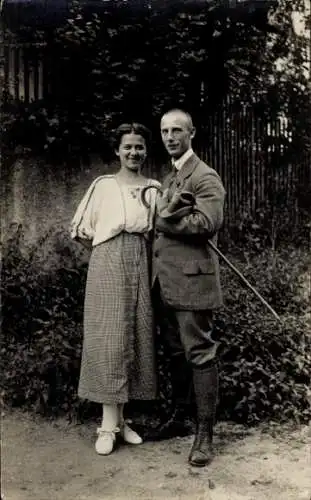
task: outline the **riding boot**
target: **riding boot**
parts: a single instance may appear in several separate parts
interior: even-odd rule
[[[211,366],[203,368],[193,368],[193,382],[196,402],[197,412],[196,430],[195,439],[189,457],[190,464],[194,466],[201,467],[209,464],[213,458],[213,430],[215,422],[216,409],[218,396],[218,366],[215,364]]]

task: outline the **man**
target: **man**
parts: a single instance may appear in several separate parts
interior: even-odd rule
[[[160,300],[162,309],[158,316],[164,330],[163,335],[170,349],[173,397],[176,406],[174,416],[176,420],[181,420],[179,403],[187,396],[189,385],[187,385],[187,370],[191,371],[196,407],[196,430],[195,439],[189,457],[190,464],[194,466],[205,466],[212,460],[213,452],[212,443],[218,392],[217,348],[219,344],[213,337],[213,310],[221,305],[222,299],[219,275],[219,265],[217,256],[207,245],[207,239],[217,242],[217,233],[222,224],[225,190],[217,173],[202,161],[192,150],[192,140],[196,134],[190,114],[178,109],[172,109],[161,118],[161,134],[164,145],[172,160],[172,171],[164,180],[162,187],[162,196],[158,198],[153,255],[153,285],[157,292],[156,302]],[[169,326],[163,322],[163,317],[169,322]]]

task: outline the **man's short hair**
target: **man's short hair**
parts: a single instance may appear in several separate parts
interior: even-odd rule
[[[186,117],[189,127],[189,129],[194,129],[192,117],[190,113],[186,111],[181,108],[172,108],[163,114],[162,119],[165,115],[166,116],[173,113],[178,113],[183,115]]]

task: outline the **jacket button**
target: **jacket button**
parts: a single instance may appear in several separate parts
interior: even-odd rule
[[[157,257],[159,256],[159,253],[157,249],[154,253],[154,256]]]

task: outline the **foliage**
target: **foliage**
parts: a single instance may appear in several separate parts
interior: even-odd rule
[[[246,255],[253,255],[268,248],[274,250],[287,244],[304,247],[310,246],[311,236],[311,224],[310,220],[311,212],[311,206],[310,187],[306,185],[304,186],[299,186],[299,193],[296,189],[289,197],[288,192],[280,190],[267,189],[265,199],[253,213],[246,207],[241,206],[240,212],[230,226],[226,235],[228,244],[237,247]]]
[[[271,250],[266,250],[257,255],[256,259],[246,260],[246,264],[239,259],[233,259],[237,266],[255,287],[281,316],[282,324],[278,323],[268,311],[244,289],[240,288],[230,272],[223,269],[223,279],[226,292],[226,307],[219,316],[226,325],[221,382],[221,402],[220,413],[223,418],[233,418],[242,422],[255,423],[266,418],[282,421],[289,419],[308,422],[311,416],[310,394],[311,352],[311,338],[305,314],[310,308],[310,290],[304,297],[299,288],[299,278],[304,272],[306,280],[310,270],[310,259],[307,252],[287,248],[278,251],[276,256]]]
[[[174,2],[165,9],[155,1],[150,8],[147,2],[139,2],[139,9],[122,2],[104,2],[101,8],[92,9],[83,2],[75,2],[65,22],[52,30],[23,28],[19,34],[22,40],[46,40],[46,46],[43,50],[45,72],[48,76],[49,90],[43,101],[28,103],[17,103],[5,96],[3,129],[5,146],[9,152],[20,144],[37,154],[48,155],[58,161],[86,156],[92,151],[109,154],[109,133],[121,120],[141,120],[157,131],[159,116],[170,105],[182,105],[191,111],[198,125],[204,127],[205,117],[213,113],[228,93],[236,103],[259,101],[261,112],[273,111],[275,115],[284,108],[285,103],[291,102],[290,117],[300,113],[299,130],[303,132],[308,111],[302,106],[308,99],[301,90],[297,95],[297,87],[306,90],[305,80],[301,72],[301,47],[297,46],[293,63],[294,73],[278,73],[274,67],[277,60],[288,56],[293,44],[291,33],[291,14],[295,6],[290,0],[279,0],[281,6],[272,19],[267,13],[273,11],[275,2],[263,2],[261,8],[253,9],[251,1],[243,8],[235,3],[235,8],[230,8],[230,2]],[[156,141],[154,153],[158,150]]]
[[[80,363],[82,331],[83,298],[86,266],[82,264],[78,266],[76,256],[66,243],[66,237],[54,237],[55,244],[51,245],[51,250],[57,257],[57,265],[47,270],[40,263],[40,253],[45,246],[51,231],[46,234],[39,244],[29,248],[27,254],[23,255],[21,248],[22,229],[20,226],[6,243],[2,273],[1,291],[3,300],[2,307],[3,313],[1,351],[2,385],[7,400],[14,406],[26,406],[41,412],[62,412],[71,410],[77,399],[75,386],[79,371]],[[71,267],[67,267],[69,257]]]
[[[282,317],[283,324],[279,325],[263,308],[259,302],[242,287],[227,268],[222,269],[226,307],[217,314],[218,331],[223,335],[223,344],[220,405],[219,410],[220,418],[252,423],[268,418],[279,420],[292,419],[307,421],[311,416],[308,391],[311,371],[311,345],[304,318],[308,306],[307,301],[299,291],[300,278],[310,264],[310,259],[306,251],[281,247],[277,250],[256,250],[251,244],[249,253],[237,251],[230,257]],[[74,249],[67,244],[64,235],[58,235],[56,244],[51,245],[51,252],[56,253],[58,262],[50,269],[44,269],[40,263],[40,244],[23,255],[20,247],[21,227],[6,243],[1,288],[3,300],[3,317],[1,351],[2,385],[2,397],[6,404],[26,408],[45,414],[57,415],[64,412],[71,417],[78,415],[85,418],[97,412],[99,407],[78,401],[77,390],[81,354],[83,301],[86,272],[86,267],[76,255]],[[171,389],[168,377],[168,361],[163,349],[161,338],[157,335],[158,367],[160,390],[160,400],[147,411],[155,418],[165,419],[169,411],[171,400]],[[43,238],[41,244],[46,247],[48,238]]]

